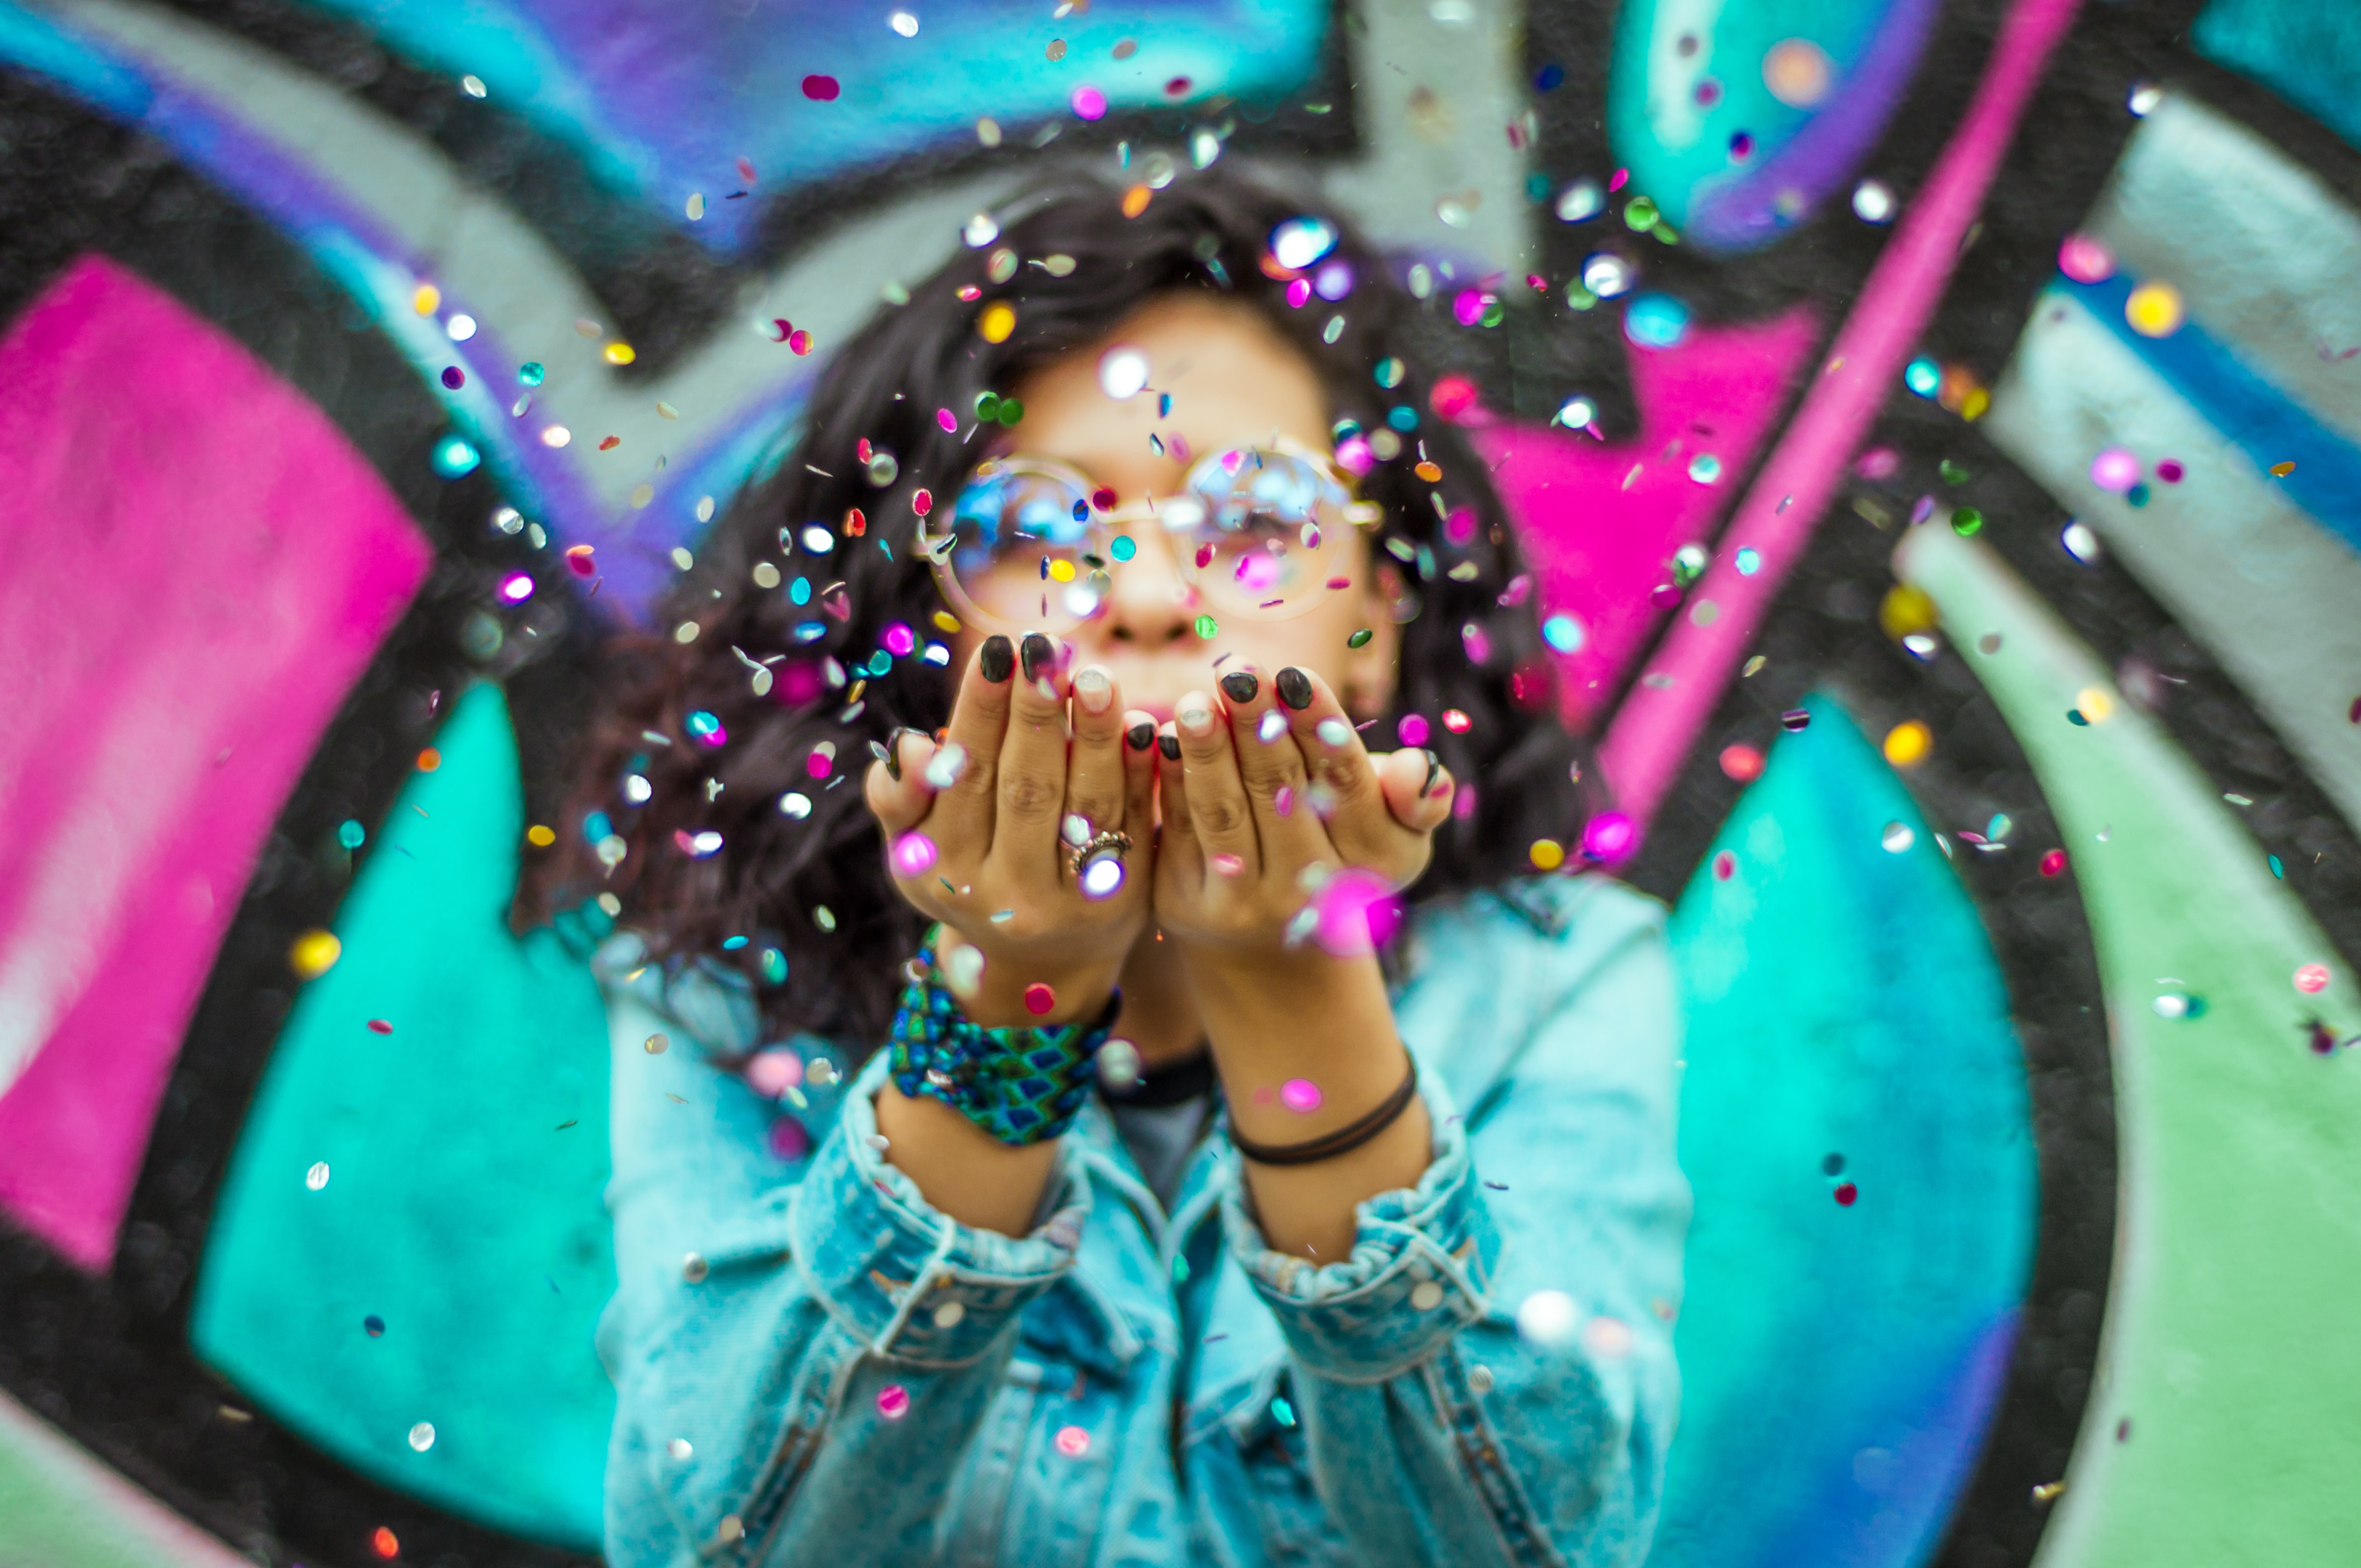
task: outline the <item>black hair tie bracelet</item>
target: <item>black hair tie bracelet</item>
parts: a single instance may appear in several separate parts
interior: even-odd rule
[[[1298,1143],[1275,1146],[1260,1145],[1248,1140],[1232,1125],[1230,1135],[1233,1145],[1244,1157],[1268,1166],[1290,1166],[1312,1163],[1351,1151],[1374,1139],[1398,1119],[1415,1095],[1418,1077],[1414,1058],[1404,1080],[1387,1100],[1363,1117],[1325,1135]]]

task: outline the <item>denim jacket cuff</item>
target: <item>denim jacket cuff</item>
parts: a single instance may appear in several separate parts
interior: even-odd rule
[[[1278,1320],[1297,1362],[1308,1372],[1356,1384],[1385,1381],[1434,1354],[1461,1326],[1483,1318],[1500,1242],[1470,1157],[1465,1130],[1436,1075],[1422,1072],[1421,1091],[1435,1131],[1434,1157],[1414,1188],[1381,1193],[1358,1204],[1355,1245],[1349,1260],[1322,1266],[1269,1249],[1253,1213],[1242,1173],[1233,1166],[1223,1204],[1231,1250]]]
[[[1049,1219],[1028,1236],[1017,1239],[961,1224],[933,1208],[906,1175],[884,1160],[872,1137],[876,1132],[873,1098],[885,1077],[886,1053],[880,1051],[858,1077],[831,1131],[796,1190],[788,1216],[791,1252],[818,1298],[839,1324],[879,1356],[907,1365],[956,1368],[980,1360],[1034,1299],[1051,1287],[1071,1266],[1084,1213],[1087,1187],[1070,1150],[1062,1150],[1052,1180]]]

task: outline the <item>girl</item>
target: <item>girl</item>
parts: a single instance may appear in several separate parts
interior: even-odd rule
[[[608,1475],[609,1561],[620,1568],[699,1563],[1637,1563],[1647,1552],[1676,1403],[1671,1338],[1688,1198],[1674,1160],[1675,1008],[1658,908],[1598,875],[1531,875],[1583,822],[1576,745],[1559,726],[1529,588],[1482,465],[1407,357],[1419,306],[1347,225],[1225,165],[1147,194],[1070,173],[969,228],[972,247],[836,354],[789,457],[718,525],[656,637],[619,652],[576,811],[596,842],[573,883],[625,923],[598,957],[612,1014],[617,1291],[599,1338],[620,1397]]]

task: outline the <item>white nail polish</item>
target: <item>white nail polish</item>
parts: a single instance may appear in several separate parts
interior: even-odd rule
[[[1211,728],[1213,716],[1210,710],[1202,707],[1191,707],[1176,714],[1177,722],[1182,729],[1200,733]]]
[[[1093,665],[1079,673],[1074,678],[1073,688],[1082,707],[1086,711],[1094,715],[1105,712],[1111,704],[1113,693],[1112,683],[1105,672]]]

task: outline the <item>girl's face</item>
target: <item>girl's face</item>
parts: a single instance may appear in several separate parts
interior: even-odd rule
[[[1323,454],[1332,449],[1327,398],[1311,366],[1251,308],[1208,294],[1168,295],[1143,307],[1104,341],[1074,351],[1009,389],[1024,403],[1024,419],[1002,444],[1003,455],[1057,460],[1117,493],[1120,507],[1176,495],[1190,466],[1169,454],[1176,433],[1193,462],[1210,453],[1270,445],[1275,434]],[[1359,718],[1381,713],[1391,696],[1397,635],[1387,601],[1400,581],[1362,528],[1345,525],[1334,570],[1353,586],[1321,598],[1299,616],[1272,621],[1226,618],[1211,641],[1195,630],[1201,609],[1175,554],[1186,539],[1150,523],[1129,530],[1137,554],[1113,570],[1113,589],[1101,612],[1061,634],[1073,647],[1073,667],[1098,663],[1115,675],[1126,704],[1168,720],[1180,696],[1212,688],[1213,659],[1227,652],[1224,672],[1246,665],[1268,673],[1291,663],[1321,674]],[[1119,401],[1100,386],[1099,358],[1116,344],[1144,352],[1149,367],[1148,390]],[[988,631],[970,626],[956,639],[961,669]],[[996,570],[1033,578],[1038,568],[1026,559]],[[1349,649],[1348,639],[1364,627],[1373,633],[1363,648]],[[1170,416],[1159,418],[1159,392],[1171,398]],[[1148,443],[1152,432],[1169,447],[1161,454]]]

